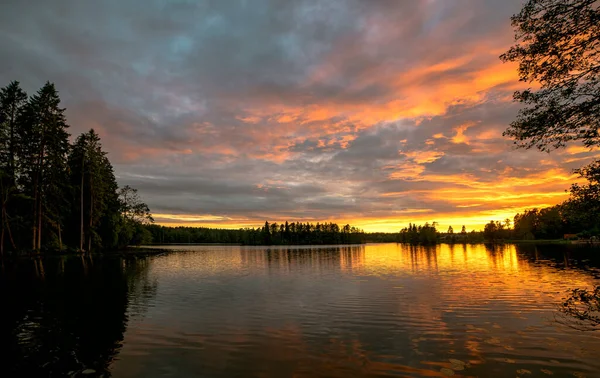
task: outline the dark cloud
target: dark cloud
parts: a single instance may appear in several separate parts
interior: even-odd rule
[[[476,210],[491,216],[495,207],[523,207],[531,198],[519,201],[510,196],[540,191],[534,182],[545,182],[545,174],[556,179],[545,189],[554,192],[567,185],[568,170],[590,154],[578,151],[547,155],[532,151],[515,153],[510,143],[500,135],[518,111],[509,99],[517,84],[513,67],[500,64],[497,56],[513,42],[508,17],[519,10],[522,1],[467,0],[373,1],[262,0],[216,1],[143,1],[5,0],[0,6],[0,81],[19,80],[31,94],[47,80],[55,82],[66,107],[73,135],[92,127],[100,132],[121,183],[137,186],[155,213],[167,215],[208,217],[224,224],[258,224],[263,218],[316,219],[388,218],[391,225],[418,216],[464,217],[475,212],[459,205],[480,202]],[[485,198],[497,183],[508,200],[504,205]],[[472,198],[452,199],[450,192],[472,193]]]

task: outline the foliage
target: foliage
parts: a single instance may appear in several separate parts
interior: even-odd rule
[[[60,98],[54,84],[48,82],[29,99],[17,81],[13,81],[7,87],[0,89],[0,191],[1,215],[0,252],[29,250],[33,251],[75,249],[91,251],[114,248],[132,243],[149,242],[149,232],[139,225],[153,221],[148,208],[141,200],[135,189],[126,187],[119,191],[111,164],[102,148],[99,136],[92,130],[77,137],[74,144],[70,144],[65,109],[60,106]],[[128,198],[124,201],[119,201],[119,195],[125,193]]]
[[[504,134],[514,138],[516,145],[527,148],[535,147],[544,151],[565,146],[569,141],[579,141],[588,147],[599,146],[600,108],[600,3],[596,0],[528,0],[519,14],[512,16],[512,24],[516,32],[515,38],[518,43],[500,57],[503,61],[518,62],[520,80],[529,83],[537,82],[540,87],[536,90],[529,89],[514,93],[514,99],[526,105]],[[515,234],[521,238],[546,237],[554,238],[564,232],[566,237],[575,232],[586,238],[598,235],[600,231],[600,162],[596,162],[579,170],[580,176],[586,178],[588,183],[583,185],[575,184],[571,187],[569,199],[561,205],[539,211],[535,209],[515,216]],[[562,306],[563,313],[585,324],[600,325],[600,286],[591,293],[577,288]]]
[[[491,221],[487,224],[484,227],[483,235],[486,240],[491,241],[506,240],[511,238],[510,220],[506,219],[504,222],[496,221]]]
[[[519,240],[546,239],[558,239],[569,235],[578,234],[583,238],[600,235],[600,162],[595,162],[576,171],[587,180],[587,184],[575,184],[571,186],[569,198],[561,204],[543,209],[531,209],[515,215],[514,222],[513,238]]]
[[[152,235],[145,226],[152,224],[154,220],[147,205],[143,202],[136,189],[127,185],[118,191],[118,200],[121,213],[120,232],[118,239],[118,245],[123,248],[129,244],[139,245],[144,244],[148,244],[152,242]]]
[[[426,223],[423,226],[414,224],[409,224],[409,226],[401,230],[399,236],[399,242],[404,243],[415,244],[435,244],[439,242],[439,234],[436,228],[437,224],[435,221],[433,224]]]
[[[0,159],[3,169],[11,180],[15,180],[16,159],[17,149],[19,146],[17,138],[17,124],[27,100],[27,95],[20,87],[19,81],[12,81],[7,87],[0,89]]]
[[[72,228],[79,230],[79,239],[71,239],[74,245],[77,240],[80,250],[105,247],[106,248],[116,248],[119,242],[115,242],[115,229],[120,225],[112,220],[120,215],[120,205],[117,192],[118,186],[115,179],[112,166],[101,146],[100,138],[93,129],[85,133],[81,134],[76,140],[70,151],[69,157],[70,177],[72,212],[70,219]]]
[[[123,217],[128,220],[134,223],[146,224],[153,223],[154,220],[147,205],[142,200],[138,193],[138,190],[127,185],[119,190],[119,198],[121,205]]]
[[[562,238],[565,233],[568,233],[568,227],[563,212],[563,208],[559,205],[539,210],[535,209],[526,210],[522,213],[516,214],[514,218],[514,225],[513,238],[520,240],[549,239],[557,239]]]
[[[54,85],[47,82],[25,105],[18,124],[17,132],[19,136],[20,144],[18,157],[20,169],[18,176],[20,185],[25,195],[29,200],[30,214],[28,225],[32,233],[31,241],[33,250],[40,250],[42,246],[42,235],[47,235],[49,239],[58,239],[60,245],[61,235],[61,226],[64,222],[62,209],[66,207],[67,158],[69,146],[65,109],[60,107],[60,99]]]
[[[18,129],[18,123],[27,100],[27,95],[20,87],[19,82],[13,81],[7,87],[0,89],[0,192],[1,212],[0,225],[1,229],[0,240],[0,254],[4,253],[5,237],[8,233],[8,235],[12,249],[16,248],[11,227],[11,215],[16,204],[14,200],[10,202],[18,194],[16,184],[16,167],[17,161],[16,156],[18,152],[17,148],[19,147],[17,131]]]
[[[399,233],[377,232],[364,233],[365,242],[374,243],[394,243],[399,242]]]
[[[587,179],[587,183],[582,185],[580,184],[574,184],[571,186],[569,199],[563,205],[563,211],[564,215],[569,221],[571,226],[575,231],[580,232],[584,231],[592,236],[600,236],[600,162],[597,161],[589,165],[578,170],[580,177]]]
[[[518,62],[520,80],[528,83],[539,82],[540,88],[536,90],[530,89],[514,93],[514,99],[526,106],[504,134],[514,138],[517,145],[527,148],[535,147],[542,150],[548,150],[564,146],[568,141],[582,141],[586,147],[599,145],[598,129],[600,125],[600,39],[600,3],[595,0],[528,0],[519,14],[511,18],[517,43],[500,57],[504,62]]]
[[[444,243],[454,244],[455,243],[469,243],[471,244],[484,242],[483,232],[474,231],[467,232],[466,227],[463,225],[460,233],[455,233],[453,227],[450,225],[446,233],[440,233],[437,229],[437,222],[433,222],[432,224],[426,223],[422,226],[410,223],[408,227],[403,228],[399,233],[397,239],[398,242],[412,244],[412,245]]]
[[[324,244],[356,244],[365,242],[365,235],[363,231],[349,225],[341,227],[334,223],[318,223],[286,222],[281,224],[265,222],[264,227],[237,229],[215,229],[199,227],[169,227],[154,225],[147,225],[146,228],[150,233],[154,242],[167,244],[190,243],[228,243],[250,245],[281,245]]]

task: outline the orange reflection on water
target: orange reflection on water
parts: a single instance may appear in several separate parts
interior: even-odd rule
[[[452,271],[466,272],[479,271],[487,271],[514,272],[519,271],[520,265],[514,245],[499,246],[471,245],[451,245],[445,244],[434,246],[415,246],[391,244],[382,244],[378,245],[367,245],[364,250],[364,255],[362,262],[364,268],[374,273],[379,272],[417,272],[425,270],[429,272]]]
[[[561,376],[592,371],[598,363],[585,352],[598,350],[600,340],[559,325],[551,319],[561,298],[569,287],[590,287],[597,282],[591,270],[568,266],[567,245],[558,250],[532,246],[447,245],[415,246],[396,244],[369,244],[348,246],[274,246],[268,247],[196,246],[193,252],[169,254],[152,261],[151,272],[156,275],[158,291],[146,318],[130,323],[121,354],[123,361],[115,364],[114,373],[133,372],[142,375],[164,365],[184,373],[210,372],[234,375],[305,377],[318,375],[335,377],[406,376],[443,376],[444,369],[457,368],[450,359],[467,362],[470,367],[455,372],[461,376],[513,376],[519,368],[539,372],[542,368]]]

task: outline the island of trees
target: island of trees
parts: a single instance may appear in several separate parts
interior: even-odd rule
[[[149,241],[149,234],[144,225],[152,220],[148,207],[141,201],[136,189],[127,186],[119,188],[106,153],[102,148],[99,136],[93,129],[81,134],[71,143],[64,109],[60,105],[60,99],[54,84],[48,82],[32,96],[28,96],[16,80],[0,89],[0,188],[1,208],[0,251],[2,255],[7,251],[83,251],[112,250],[143,241]]]

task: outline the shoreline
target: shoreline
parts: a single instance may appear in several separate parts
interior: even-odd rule
[[[372,242],[348,244],[333,244],[329,245],[315,244],[279,245],[249,245],[229,243],[192,243],[188,244],[182,243],[152,245],[136,247],[128,247],[122,250],[102,252],[98,251],[94,252],[77,251],[71,250],[39,252],[6,252],[0,259],[5,260],[27,258],[90,256],[119,257],[147,257],[161,255],[173,252],[184,251],[184,249],[175,249],[170,247],[215,246],[263,247],[265,248],[280,247],[304,247],[308,246],[319,247],[332,247],[350,245],[387,244],[403,244],[417,246],[432,246],[445,244],[450,245],[472,245],[477,244],[500,245],[510,244],[543,245],[568,245],[600,247],[600,241],[577,240],[551,239],[543,240],[509,240],[485,241],[473,243],[465,242],[453,242],[455,243],[442,242],[431,244],[415,244],[396,242]]]

